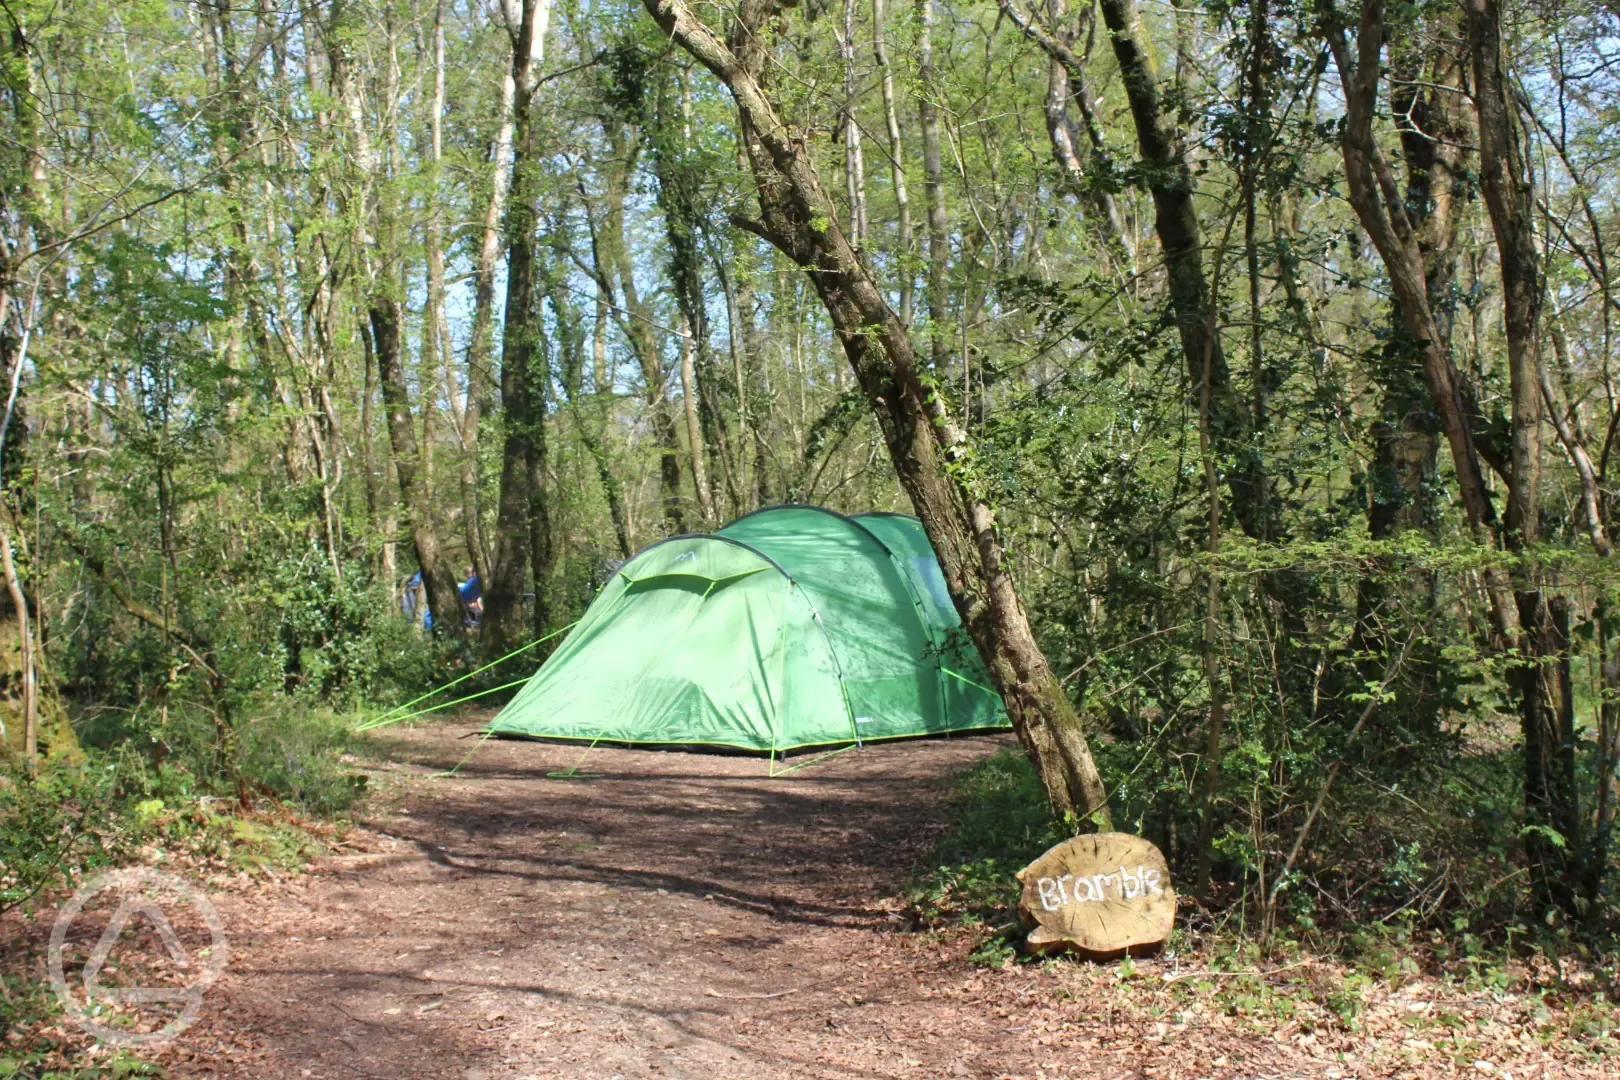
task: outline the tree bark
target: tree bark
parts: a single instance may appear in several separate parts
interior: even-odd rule
[[[445,315],[446,284],[441,205],[442,131],[446,97],[445,74],[444,0],[436,0],[432,36],[433,92],[429,115],[428,162],[430,205],[424,240],[427,269],[427,313],[423,336],[423,354],[436,356],[438,370],[433,377],[442,381],[459,452],[457,459],[457,480],[462,512],[462,532],[472,567],[480,581],[487,580],[488,564],[478,492],[477,455],[479,404],[471,378],[464,393],[458,390],[449,325]],[[486,286],[481,250],[475,289]],[[509,122],[509,110],[503,114],[503,122]]]
[[[490,577],[484,584],[483,640],[492,651],[507,651],[526,633],[523,606],[525,577],[538,565],[533,558],[549,547],[549,538],[537,544],[538,532],[547,515],[545,474],[546,436],[540,352],[535,256],[539,182],[533,102],[543,38],[549,21],[550,0],[521,0],[521,13],[513,10],[520,0],[505,0],[509,27],[516,22],[512,51],[514,159],[506,220],[507,284],[499,384],[503,430],[502,463]],[[546,623],[546,580],[534,580],[535,627]]]
[[[1406,187],[1406,209],[1412,221],[1434,323],[1449,353],[1454,336],[1449,298],[1456,278],[1460,208],[1464,203],[1474,137],[1463,98],[1465,59],[1459,54],[1460,10],[1442,12],[1415,40],[1404,40],[1392,48],[1391,114],[1399,132]],[[1372,540],[1389,540],[1409,530],[1432,532],[1436,523],[1435,494],[1439,490],[1438,457],[1441,436],[1423,370],[1422,351],[1397,300],[1389,307],[1390,334],[1378,357],[1382,400],[1378,419],[1372,424],[1373,458],[1368,476],[1367,523]],[[1357,647],[1365,656],[1360,665],[1364,679],[1378,678],[1385,657],[1408,635],[1400,608],[1412,605],[1424,618],[1437,584],[1433,572],[1400,573],[1392,560],[1379,560],[1357,584]],[[1396,686],[1405,714],[1427,724],[1437,722],[1435,691],[1439,674],[1434,651],[1425,647],[1407,664]]]
[[[1451,453],[1462,503],[1474,537],[1494,545],[1497,516],[1486,485],[1460,378],[1429,300],[1427,277],[1417,231],[1394,173],[1378,145],[1373,130],[1381,72],[1384,31],[1384,0],[1365,0],[1353,55],[1347,34],[1329,0],[1320,0],[1327,39],[1345,92],[1346,116],[1340,137],[1350,202],[1384,264],[1404,324],[1421,355],[1424,380]],[[1480,573],[1489,600],[1492,625],[1504,641],[1512,642],[1518,623],[1516,606],[1499,573],[1488,568]]]
[[[698,414],[698,394],[697,377],[694,369],[692,331],[689,323],[683,314],[680,347],[680,376],[690,464],[701,515],[706,525],[717,521],[704,465],[704,437]]]
[[[1466,0],[1464,7],[1479,128],[1480,178],[1496,241],[1502,282],[1511,403],[1511,475],[1503,527],[1508,548],[1524,552],[1540,539],[1541,412],[1540,317],[1545,293],[1534,233],[1535,201],[1505,58],[1501,0]],[[1521,627],[1519,665],[1516,669],[1525,752],[1526,845],[1535,897],[1544,904],[1574,911],[1579,862],[1584,849],[1576,774],[1572,689],[1569,668],[1569,603],[1565,597],[1544,594],[1545,575],[1531,559],[1515,572],[1515,595]]]
[[[1422,48],[1411,42],[1405,48],[1422,56],[1419,64],[1390,60],[1402,77],[1394,92],[1390,111],[1397,124],[1406,178],[1406,206],[1416,232],[1428,296],[1437,329],[1450,349],[1452,318],[1446,301],[1456,277],[1459,196],[1463,197],[1472,139],[1462,100],[1463,63],[1449,45],[1458,30],[1458,16],[1441,19],[1433,29],[1434,44]],[[1385,539],[1411,528],[1427,528],[1431,520],[1439,437],[1423,376],[1420,343],[1413,338],[1397,300],[1391,311],[1391,339],[1383,354],[1384,413],[1374,430],[1373,496],[1368,511],[1369,530],[1374,539]]]
[[[855,24],[856,0],[843,0],[842,22],[840,40],[844,78],[843,122],[844,166],[852,244],[859,253],[867,245],[868,225],[862,133],[854,111],[858,91],[856,65]]]
[[[409,518],[412,541],[433,617],[434,633],[464,636],[466,615],[454,574],[445,557],[433,520],[432,507],[424,481],[401,352],[401,307],[397,300],[382,294],[371,299],[368,311],[376,353],[388,432],[399,490]]]
[[[913,244],[913,234],[908,183],[904,162],[904,143],[896,102],[893,73],[888,54],[886,34],[886,0],[872,0],[874,56],[880,72],[880,83],[890,161],[890,176],[896,202],[898,266],[900,276],[898,313],[902,323],[911,324],[914,287],[914,276],[910,266]]]
[[[933,0],[917,0],[919,13],[918,66],[920,123],[922,134],[924,184],[927,201],[928,261],[927,286],[929,353],[933,377],[943,378],[946,370],[949,344],[947,331],[948,309],[949,222],[942,166],[939,108],[940,89],[933,59],[933,37],[934,13]]]

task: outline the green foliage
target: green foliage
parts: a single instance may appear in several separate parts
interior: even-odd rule
[[[1421,954],[1447,965],[1481,965],[1515,943],[1512,929],[1527,914],[1515,869],[1518,822],[1509,754],[1458,755],[1411,771],[1393,787],[1372,773],[1345,777],[1328,815],[1318,823],[1312,858],[1278,888],[1278,921],[1268,945],[1275,950],[1292,942],[1360,958],[1363,969],[1388,979],[1412,970],[1412,958]],[[971,766],[955,778],[946,804],[947,826],[909,882],[905,895],[926,923],[1005,926],[1019,897],[1015,872],[1075,831],[1053,816],[1034,769],[1020,752],[1004,750]],[[1235,744],[1224,762],[1231,793],[1215,842],[1216,858],[1234,891],[1215,900],[1229,910],[1223,933],[1239,940],[1262,932],[1260,882],[1274,888],[1278,849],[1292,838],[1298,819],[1266,807],[1284,801],[1274,760],[1252,739]],[[1124,809],[1144,816],[1115,824],[1155,839],[1171,858],[1177,889],[1185,894],[1194,872],[1191,848],[1155,828],[1154,811],[1169,799],[1143,782],[1161,773],[1145,764],[1139,748],[1106,741],[1100,748],[1102,773]],[[1307,794],[1321,775],[1322,759],[1297,749],[1290,760]],[[982,959],[992,964],[1008,957],[1016,938],[1001,931],[982,940]],[[1190,815],[1170,820],[1181,835],[1192,836],[1197,820]],[[1566,949],[1570,943],[1532,934],[1527,940]],[[1442,782],[1424,783],[1425,770]],[[1163,783],[1179,783],[1172,772]]]
[[[1013,875],[1036,856],[1072,833],[1055,820],[1037,775],[1024,756],[1004,750],[969,767],[954,780],[947,805],[949,825],[906,891],[909,899],[927,922],[1005,922],[1017,900],[1018,890]],[[1004,943],[985,954],[987,960],[1003,955]]]
[[[225,725],[216,711],[184,700],[162,709],[105,710],[83,731],[82,740],[94,759],[117,762],[117,796],[135,805],[151,799],[175,807],[205,795],[235,797],[239,778],[252,795],[269,795],[316,816],[329,817],[349,808],[364,789],[364,777],[344,766],[341,759],[351,741],[352,721],[340,713],[266,697]]]
[[[0,911],[28,903],[41,893],[124,858],[141,842],[174,843],[251,866],[295,864],[309,847],[308,837],[298,828],[257,823],[208,807],[235,804],[239,780],[255,798],[271,797],[315,817],[333,817],[350,808],[366,789],[365,776],[346,765],[344,752],[351,739],[349,722],[335,713],[280,706],[241,721],[235,735],[233,756],[226,759],[212,715],[180,705],[164,711],[150,710],[121,715],[115,724],[108,715],[84,733],[89,762],[80,766],[47,767],[35,778],[20,770],[0,774]]]
[[[327,818],[348,810],[365,791],[366,777],[344,764],[343,757],[352,740],[350,719],[333,711],[279,707],[246,720],[239,728],[239,747],[236,767],[260,787],[314,815]]]
[[[256,632],[265,635],[278,630],[283,688],[302,701],[351,708],[391,699],[432,685],[448,658],[411,624],[395,615],[390,597],[356,567],[340,578],[319,551],[309,550],[299,559],[281,559],[252,579],[255,592],[241,599],[240,611],[256,617]]]
[[[116,786],[113,771],[101,766],[47,768],[37,779],[20,770],[0,772],[0,915],[14,907],[28,905],[36,896],[71,879],[73,875],[109,863],[121,852],[123,841],[114,833]]]

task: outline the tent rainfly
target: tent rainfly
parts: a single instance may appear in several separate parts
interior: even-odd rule
[[[646,547],[621,567],[559,648],[490,725],[491,734],[638,745],[698,745],[779,754],[798,749],[1009,726],[1001,705],[948,597],[940,568],[918,520],[885,512],[847,516],[814,506],[792,505],[757,510],[708,535],[679,535]]]

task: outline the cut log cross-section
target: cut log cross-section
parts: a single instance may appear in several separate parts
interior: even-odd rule
[[[1027,922],[1036,924],[1026,940],[1033,949],[1044,951],[1068,947],[1084,956],[1100,959],[1151,952],[1165,941],[1174,925],[1176,899],[1165,858],[1152,843],[1127,833],[1109,832],[1076,837],[1055,846],[1016,875],[1023,888],[1018,913]]]

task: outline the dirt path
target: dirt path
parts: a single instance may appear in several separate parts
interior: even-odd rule
[[[889,897],[937,827],[943,779],[1010,739],[980,737],[869,748],[772,780],[759,759],[598,749],[586,761],[597,780],[548,778],[580,758],[577,748],[491,741],[452,779],[425,779],[467,753],[466,723],[402,734],[394,749],[418,776],[392,813],[379,810],[355,838],[366,852],[323,858],[312,875],[219,896],[233,955],[200,1020],[163,1059],[174,1077],[261,1078],[720,1080],[980,1077],[1037,1080],[1087,1077],[1613,1076],[1607,1066],[1537,1033],[1535,1004],[1423,985],[1387,993],[1350,1029],[1331,1021],[1331,1009],[1262,988],[1220,998],[1221,975],[1192,983],[1175,956],[1130,967],[1064,964],[985,971],[967,963],[963,941],[911,930]],[[1437,1003],[1475,1022],[1465,1031],[1412,1025]],[[1513,1065],[1488,1073],[1483,1058]]]
[[[490,741],[455,778],[424,781],[400,811],[371,821],[373,853],[322,859],[317,874],[276,894],[226,898],[223,908],[235,958],[188,1042],[202,1055],[184,1068],[223,1077],[665,1077],[692,1078],[1001,1075],[1006,1063],[977,1061],[992,1045],[989,1016],[941,1027],[916,1012],[918,1005],[974,973],[932,954],[884,901],[934,826],[941,778],[1008,740],[980,737],[868,748],[771,780],[758,758],[596,749],[585,763],[600,779],[562,780],[545,775],[579,759],[577,748]],[[451,766],[471,745],[461,724],[402,735],[398,750],[420,768]],[[222,1043],[231,1048],[227,1062],[207,1051]]]

